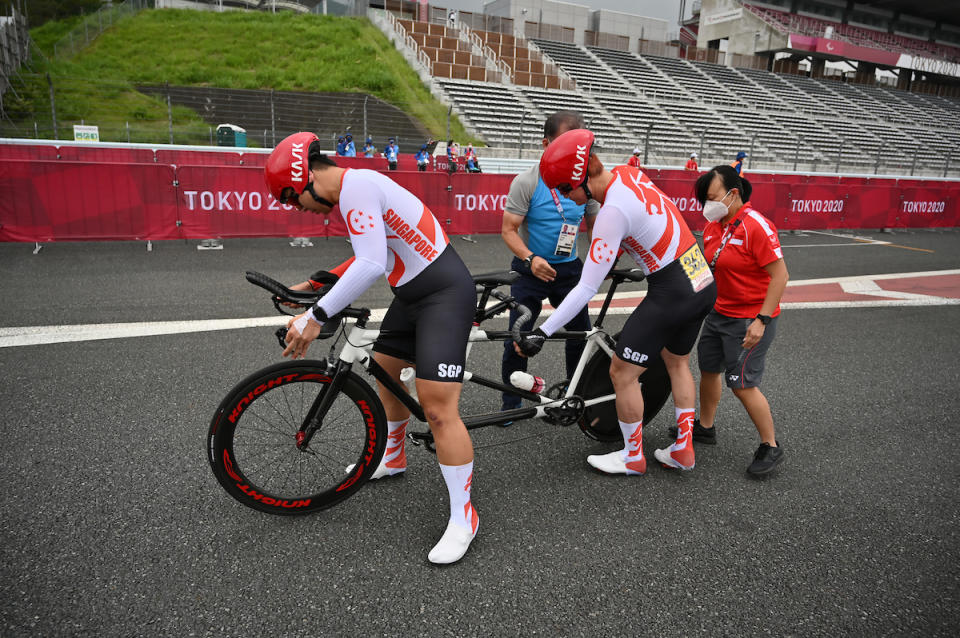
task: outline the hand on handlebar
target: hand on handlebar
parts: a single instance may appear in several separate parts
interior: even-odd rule
[[[285,339],[287,345],[282,354],[284,357],[289,356],[293,359],[304,358],[307,350],[311,342],[316,339],[320,333],[322,326],[308,317],[309,309],[308,311],[290,319],[287,325],[287,333]]]
[[[519,341],[515,341],[514,347],[518,354],[523,357],[532,357],[540,352],[547,337],[539,327],[532,332],[521,337]]]
[[[290,290],[297,291],[311,292],[314,290],[312,285],[309,281],[305,281],[289,287]],[[301,308],[305,305],[286,301],[280,301],[281,305],[293,308]]]

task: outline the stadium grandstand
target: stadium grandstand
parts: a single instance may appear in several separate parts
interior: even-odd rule
[[[603,150],[616,154],[640,146],[648,164],[678,164],[694,150],[708,162],[728,158],[740,150],[749,150],[753,165],[779,169],[874,172],[879,168],[921,174],[947,171],[960,138],[956,125],[960,104],[960,21],[948,2],[924,3],[922,10],[905,1],[862,4],[835,0],[762,2],[711,0],[692,3],[692,17],[682,21],[676,38],[670,38],[662,21],[544,0],[499,0],[484,5],[484,13],[458,12],[454,22],[445,8],[388,0],[372,16],[477,137],[505,150],[532,146],[539,134],[526,128],[556,108],[577,107],[583,111]],[[538,62],[518,73],[517,59]],[[449,50],[442,62],[437,54],[443,49]]]
[[[486,143],[484,158],[536,158],[545,115],[561,108],[579,109],[597,135],[599,150],[619,162],[635,147],[642,148],[645,166],[681,166],[691,152],[698,152],[703,166],[729,160],[740,150],[748,152],[750,169],[944,176],[958,173],[960,138],[960,21],[953,2],[906,3],[892,0],[863,4],[841,0],[706,0],[682,3],[678,23],[551,0],[494,0],[471,12],[409,0],[154,0],[153,6],[213,10],[291,11],[368,17],[405,58],[431,92],[457,116],[469,135]],[[298,124],[294,118],[279,126],[272,91],[256,98],[260,104],[248,127],[267,144]],[[205,110],[238,119],[211,89],[171,87],[165,90],[173,103],[192,108],[202,100]],[[278,95],[276,105],[307,98],[302,94]],[[425,138],[427,131],[414,122],[402,126]],[[156,86],[140,90],[160,94]]]

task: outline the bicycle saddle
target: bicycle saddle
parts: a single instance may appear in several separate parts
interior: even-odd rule
[[[512,271],[490,273],[477,275],[473,275],[473,280],[476,285],[485,286],[496,286],[512,284],[520,277],[520,272]]]

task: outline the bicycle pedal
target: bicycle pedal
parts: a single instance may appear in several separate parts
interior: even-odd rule
[[[544,419],[549,423],[565,427],[569,426],[577,422],[582,415],[585,409],[585,404],[582,398],[578,396],[572,396],[563,400],[560,406],[545,408],[545,415]]]

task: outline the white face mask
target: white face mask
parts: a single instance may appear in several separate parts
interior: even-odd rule
[[[711,200],[704,202],[703,209],[703,215],[707,220],[709,222],[715,222],[724,218],[728,213],[728,206],[723,204],[723,200],[733,191],[728,191],[721,200],[717,201]]]

